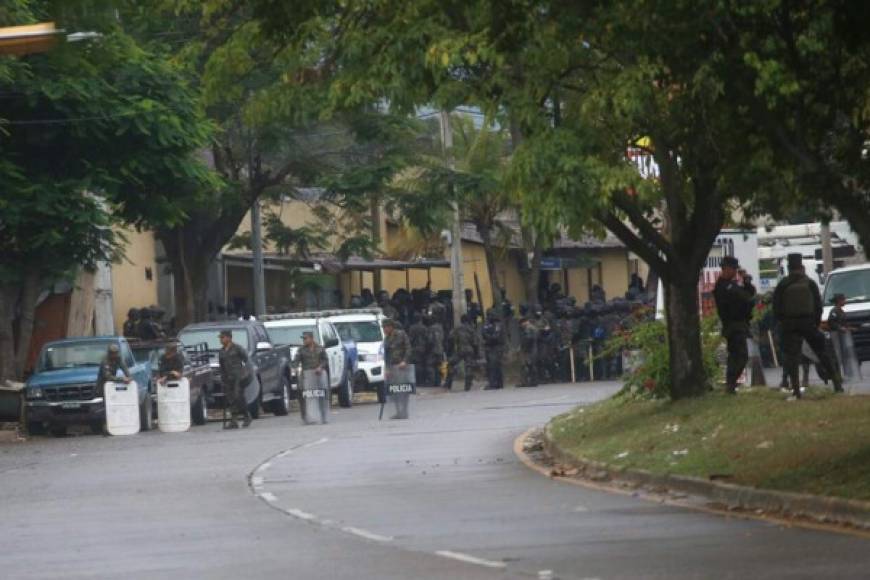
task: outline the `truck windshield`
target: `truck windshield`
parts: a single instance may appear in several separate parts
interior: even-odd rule
[[[36,371],[40,372],[79,367],[98,366],[106,355],[108,343],[104,342],[86,342],[84,343],[50,345],[45,348],[40,356]]]
[[[179,340],[186,346],[192,346],[201,343],[207,343],[209,351],[219,351],[222,347],[219,338],[220,328],[211,328],[209,329],[198,329],[186,331],[179,334]],[[248,335],[246,329],[231,329],[233,342],[237,344],[244,349],[248,351]]]
[[[317,335],[314,325],[306,324],[305,325],[285,326],[275,327],[273,326],[267,327],[268,333],[274,344],[281,346],[285,345],[300,346],[303,344],[302,336],[303,332],[313,332],[316,339]]]
[[[834,273],[830,275],[825,286],[823,301],[826,305],[833,303],[833,298],[835,294],[843,294],[846,298],[846,303],[852,303],[870,301],[870,269]]]
[[[338,322],[334,324],[337,329],[342,340],[352,340],[358,342],[379,342],[383,340],[382,330],[380,324],[376,321],[362,321],[358,322]]]

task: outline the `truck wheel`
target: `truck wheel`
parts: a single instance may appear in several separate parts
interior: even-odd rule
[[[92,433],[96,435],[102,435],[104,427],[104,422],[101,420],[94,420],[89,423],[89,427]]]
[[[146,394],[146,398],[140,409],[140,431],[149,431],[152,430],[154,418],[153,407],[150,394]]]
[[[66,436],[67,432],[67,427],[62,425],[56,425],[52,426],[50,430],[52,435],[55,437],[62,437]]]
[[[281,398],[273,402],[273,406],[274,414],[278,416],[284,416],[288,415],[290,406],[290,387],[288,378],[286,376],[282,376],[282,387]]]
[[[200,395],[192,411],[192,419],[195,425],[202,425],[206,424],[208,420],[207,397],[204,389],[200,389]]]
[[[31,435],[41,435],[45,434],[46,430],[45,428],[45,424],[41,422],[28,422],[27,427],[28,433]]]
[[[350,373],[346,371],[344,378],[341,382],[338,388],[338,399],[340,407],[349,408],[353,405],[353,380]]]

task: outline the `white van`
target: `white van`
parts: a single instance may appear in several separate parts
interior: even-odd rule
[[[356,390],[380,391],[380,387],[384,381],[384,338],[382,323],[385,318],[382,311],[378,308],[337,311],[333,311],[328,319],[336,328],[342,340],[352,340],[357,344],[358,369],[355,379]]]
[[[353,399],[353,371],[335,326],[321,313],[315,312],[267,315],[261,318],[274,344],[282,346],[289,345],[291,361],[303,342],[302,338],[303,332],[309,331],[313,333],[315,341],[325,349],[329,366],[328,370],[330,389],[337,394],[340,407],[351,407]],[[298,389],[298,380],[294,367],[291,386],[294,390]]]

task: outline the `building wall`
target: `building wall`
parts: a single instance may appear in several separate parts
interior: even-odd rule
[[[125,229],[121,231],[128,241],[124,251],[126,255],[122,262],[112,265],[112,285],[114,324],[116,333],[121,334],[128,310],[158,304],[157,277],[156,244],[153,234],[148,231],[140,232]]]
[[[614,249],[601,250],[601,260],[602,286],[605,291],[608,300],[618,297],[623,297],[628,289],[629,279],[629,270],[628,253],[625,249],[618,248]]]

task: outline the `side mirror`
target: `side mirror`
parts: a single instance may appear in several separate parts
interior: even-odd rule
[[[330,338],[332,339],[327,339],[325,342],[325,346],[326,348],[330,348],[335,347],[339,345],[339,340],[336,338]]]
[[[256,351],[259,352],[270,351],[273,349],[273,345],[269,342],[268,342],[262,341],[264,342],[258,342],[256,345]]]

